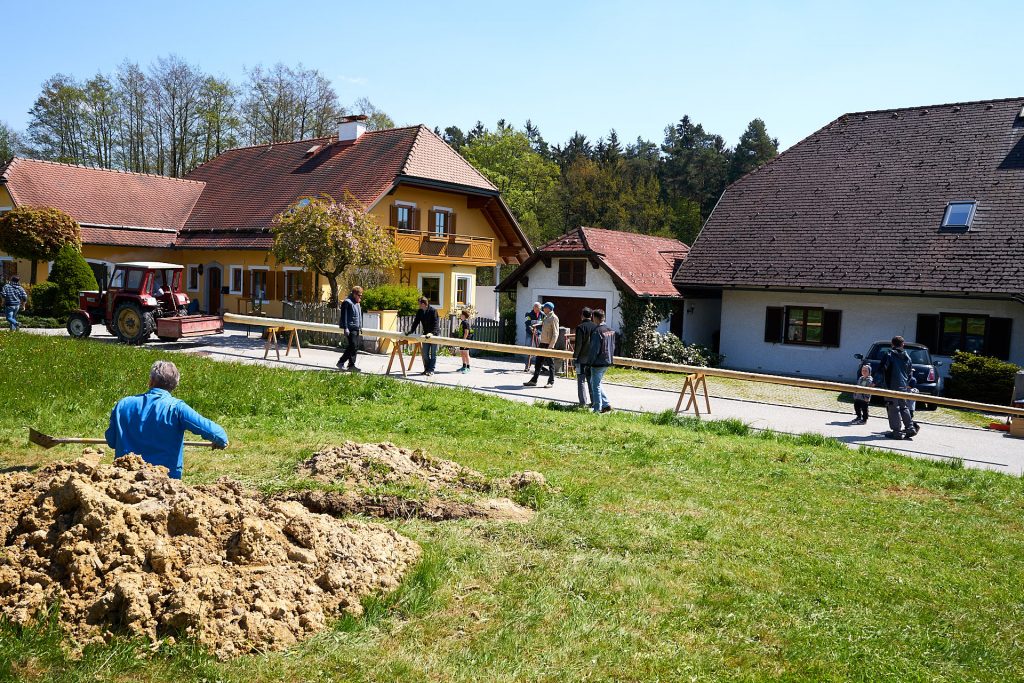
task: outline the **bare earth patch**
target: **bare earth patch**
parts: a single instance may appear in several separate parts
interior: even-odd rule
[[[168,478],[166,469],[149,466],[133,454],[116,460],[113,466],[99,464],[99,452],[90,450],[76,463],[55,463],[35,473],[17,472],[0,476],[0,616],[25,625],[56,601],[60,604],[60,622],[80,644],[102,640],[117,632],[156,638],[174,634],[190,635],[220,657],[284,648],[317,632],[334,616],[362,611],[360,599],[371,592],[393,590],[421,552],[416,543],[383,526],[317,515],[298,503],[279,500],[265,502],[233,480],[196,488]]]
[[[437,494],[454,494],[473,497],[488,493],[510,493],[529,486],[547,487],[543,474],[529,471],[516,473],[508,478],[491,481],[481,473],[449,460],[431,457],[421,450],[405,449],[390,443],[364,444],[345,442],[342,446],[327,446],[296,467],[296,473],[323,483],[342,484],[348,489],[344,492],[310,491],[295,491],[278,494],[275,499],[301,502],[313,511],[341,515],[358,513],[387,518],[419,517],[434,520],[445,520],[472,517],[527,523],[535,513],[505,496],[466,501],[454,500]],[[394,485],[426,490],[431,494],[422,500],[380,493],[372,489],[387,485]]]

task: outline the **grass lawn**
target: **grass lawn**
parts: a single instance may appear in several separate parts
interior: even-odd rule
[[[221,363],[182,354],[172,357],[182,370],[181,398],[226,427],[233,443],[228,451],[188,451],[186,482],[209,482],[224,474],[266,489],[298,486],[291,468],[323,443],[386,440],[453,459],[494,476],[525,469],[541,470],[560,491],[540,497],[538,517],[526,526],[483,521],[387,523],[424,545],[426,558],[395,595],[367,601],[366,617],[341,620],[321,635],[287,652],[217,662],[182,641],[153,652],[140,643],[116,641],[72,659],[60,648],[61,634],[45,623],[30,631],[0,626],[0,680],[267,681],[596,681],[601,680],[700,681],[1003,681],[1024,679],[1024,488],[1020,479],[845,447],[817,436],[750,435],[741,423],[618,414],[602,416],[521,404],[459,390],[420,386],[377,376],[294,371]],[[158,352],[25,334],[0,334],[0,468],[39,465],[78,453],[69,445],[46,451],[26,445],[28,425],[55,435],[101,435],[115,399],[144,390],[149,366]]]

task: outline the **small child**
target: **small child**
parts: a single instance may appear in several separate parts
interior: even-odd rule
[[[460,338],[467,339],[471,338],[472,331],[469,322],[470,315],[468,310],[463,310],[460,314]],[[465,374],[470,371],[470,353],[468,348],[461,348],[460,350],[463,366],[458,372]]]
[[[866,424],[869,416],[868,410],[870,395],[863,393],[855,393],[853,394],[856,417],[852,424]],[[874,387],[870,364],[864,362],[860,369],[860,375],[857,381],[858,386],[865,387]]]

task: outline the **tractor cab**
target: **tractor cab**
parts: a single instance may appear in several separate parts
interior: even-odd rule
[[[80,293],[80,310],[72,312],[67,327],[73,337],[88,337],[93,324],[103,323],[110,333],[129,344],[142,344],[155,332],[160,340],[169,341],[187,337],[223,332],[223,321],[217,316],[189,316],[186,311],[190,300],[182,290],[183,266],[158,262],[130,262],[116,265],[105,291]]]

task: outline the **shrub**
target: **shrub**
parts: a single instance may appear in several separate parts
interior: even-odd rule
[[[84,259],[76,245],[66,244],[55,257],[48,281],[54,283],[57,287],[57,291],[51,310],[51,314],[57,317],[62,317],[79,308],[79,292],[83,290],[95,290],[99,288],[92,270]]]
[[[725,357],[701,345],[693,344],[689,345],[670,332],[663,334],[656,331],[661,319],[653,304],[648,303],[633,340],[632,352],[635,357],[646,360],[703,367],[716,367],[723,362]]]
[[[415,314],[418,308],[419,291],[412,287],[400,285],[389,284],[376,287],[365,289],[361,304],[364,310],[398,310],[398,314],[404,316]]]
[[[52,316],[54,310],[60,287],[57,283],[51,281],[47,281],[31,286],[29,293],[29,311],[35,316]]]
[[[946,383],[946,394],[950,397],[1005,406],[1012,400],[1015,375],[1021,368],[1012,363],[974,353],[958,351],[953,354],[949,380]]]

